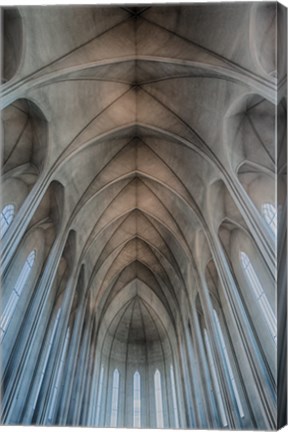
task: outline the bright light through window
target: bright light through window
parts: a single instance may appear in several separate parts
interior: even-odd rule
[[[15,211],[14,205],[10,204],[9,204],[5,206],[1,212],[0,221],[0,235],[2,239],[8,229],[12,222],[14,217]]]
[[[115,369],[113,375],[112,394],[111,413],[111,427],[117,427],[118,407],[119,387],[119,373],[118,369]]]
[[[259,304],[261,308],[263,313],[274,341],[276,342],[277,334],[277,325],[275,316],[258,278],[248,256],[244,252],[240,252],[240,258],[242,266],[244,270],[250,286],[252,289],[256,299]]]
[[[163,409],[162,397],[161,380],[161,376],[159,371],[158,368],[155,372],[154,377],[155,394],[156,408],[156,422],[157,428],[164,428]]]
[[[277,231],[277,211],[276,207],[272,204],[268,203],[266,203],[262,205],[262,212],[265,219],[265,220],[273,231],[275,235]]]
[[[134,374],[133,379],[133,427],[141,427],[141,396],[140,379],[140,375],[138,371],[137,370]]]
[[[27,281],[35,260],[36,255],[36,251],[34,250],[29,254],[19,275],[14,286],[12,293],[4,310],[1,317],[0,322],[0,329],[1,333],[0,338],[0,343],[1,343],[6,333],[9,324],[16,307],[18,301],[22,293],[24,287]]]

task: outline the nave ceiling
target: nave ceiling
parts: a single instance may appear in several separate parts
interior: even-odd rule
[[[263,248],[263,258],[272,274],[275,256],[274,239],[260,213],[258,181],[270,200],[274,200],[275,163],[280,173],[285,169],[285,122],[278,124],[278,161],[275,160],[275,104],[280,119],[285,118],[284,91],[281,86],[286,64],[279,54],[277,66],[274,56],[276,8],[274,3],[245,3],[173,6],[65,7],[24,7],[4,9],[4,67],[1,105],[5,143],[3,159],[3,194],[17,190],[18,208],[24,203],[26,214],[35,212],[21,232],[46,220],[44,255],[57,236],[66,244],[57,274],[59,282],[67,268],[79,277],[73,301],[76,305],[86,295],[89,300],[89,314],[95,318],[100,343],[106,341],[103,350],[121,353],[120,345],[161,346],[162,353],[152,352],[161,358],[177,343],[177,332],[192,302],[202,314],[199,304],[200,276],[206,274],[212,297],[220,303],[216,280],[218,276],[213,260],[216,238],[220,238],[228,255],[233,230],[242,232]],[[16,251],[21,236],[9,231],[3,240],[4,259]],[[247,195],[257,210],[251,219],[238,203]],[[285,200],[285,188],[279,179],[279,200]],[[38,204],[24,200],[32,190]],[[255,225],[256,238],[252,239],[249,233]],[[23,211],[15,216],[15,225],[23,216]],[[59,302],[63,292],[62,287],[58,292]]]
[[[208,231],[213,211],[210,196],[213,184],[233,176],[244,162],[256,162],[273,175],[273,129],[262,131],[263,110],[271,126],[275,83],[273,58],[254,57],[255,44],[260,43],[258,37],[248,43],[259,32],[258,15],[262,17],[261,27],[264,49],[269,50],[274,40],[270,30],[274,17],[269,11],[271,4],[225,5],[224,12],[221,5],[198,5],[182,7],[134,7],[102,8],[78,7],[71,10],[64,7],[30,7],[19,9],[23,28],[17,73],[4,87],[4,99],[12,103],[7,109],[7,124],[18,116],[19,130],[13,130],[7,163],[11,161],[25,140],[23,131],[33,103],[40,109],[47,120],[46,138],[42,141],[43,169],[47,178],[60,182],[65,188],[64,214],[66,224],[77,232],[77,257],[86,265],[93,306],[104,300],[100,294],[102,289],[108,299],[125,269],[137,262],[143,266],[149,276],[143,276],[149,287],[153,278],[157,292],[171,314],[182,296],[175,289],[186,291],[182,276],[191,257],[198,254],[195,250],[199,233]],[[253,131],[253,151],[246,145],[243,131],[238,134],[234,127],[236,121],[246,122]],[[16,99],[26,99],[28,116],[19,114],[21,108]],[[21,27],[20,20],[12,10],[6,10],[13,22]],[[228,201],[226,210],[233,215],[233,206]],[[6,40],[9,48],[15,43],[12,36]]]

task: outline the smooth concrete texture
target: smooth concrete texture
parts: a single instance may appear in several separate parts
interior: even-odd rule
[[[67,6],[3,8],[3,63],[1,99],[3,134],[1,225],[8,205],[13,206],[14,217],[2,238],[2,261],[3,277],[1,329],[2,367],[2,423],[8,424],[108,426],[132,427],[139,423],[144,428],[249,429],[271,430],[282,424],[285,416],[285,312],[285,295],[286,177],[286,44],[286,9],[275,2],[251,2],[162,6]],[[27,258],[32,250],[36,257],[29,268]],[[140,390],[135,389],[136,372],[140,373]]]

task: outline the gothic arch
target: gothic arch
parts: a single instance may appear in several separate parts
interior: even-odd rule
[[[279,280],[284,287],[285,223],[279,208],[286,205],[285,174],[286,98],[284,94],[285,71],[281,57],[277,84],[271,49],[278,21],[280,33],[284,33],[284,13],[279,5],[215,4],[169,6],[69,7],[4,9],[4,80],[1,97],[4,143],[3,151],[1,229],[5,230],[2,241],[3,313],[10,316],[17,294],[20,298],[10,329],[3,321],[1,337],[6,348],[3,358],[3,420],[5,424],[95,426],[255,429],[274,429],[277,424],[277,391],[276,344],[269,333],[275,310],[275,274],[281,266]],[[274,230],[278,216],[278,264]],[[276,159],[275,133],[279,152]],[[276,175],[279,187],[275,195]]]

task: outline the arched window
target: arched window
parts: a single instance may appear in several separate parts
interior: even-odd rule
[[[163,410],[162,395],[161,382],[161,376],[159,371],[158,368],[155,372],[154,377],[155,398],[156,408],[156,422],[157,428],[164,428]]]
[[[111,427],[117,427],[118,408],[119,388],[119,373],[118,369],[115,369],[113,374],[112,393],[111,412]]]
[[[264,316],[266,320],[270,331],[274,341],[276,342],[277,334],[277,325],[275,316],[262,287],[248,256],[243,252],[241,250],[240,255],[241,264],[247,278],[255,296],[256,300],[259,304],[262,310]]]
[[[13,220],[15,212],[15,208],[14,205],[10,204],[9,204],[5,206],[1,212],[0,221],[0,235],[2,239],[11,224]]]
[[[273,231],[275,235],[277,231],[277,211],[276,207],[272,204],[268,203],[266,203],[262,205],[262,213],[265,219],[265,220]]]
[[[29,254],[19,275],[16,282],[11,295],[3,312],[0,321],[0,328],[1,332],[0,339],[0,343],[1,343],[6,333],[9,324],[16,307],[19,298],[27,281],[35,260],[36,255],[36,251],[34,250]]]
[[[210,342],[207,331],[208,330],[204,329],[204,337],[206,349],[207,351],[208,361],[210,368],[213,382],[215,391],[215,396],[217,400],[218,405],[222,424],[225,428],[228,425],[221,393],[219,384],[218,380],[218,376],[215,368],[215,364],[212,353]]]
[[[174,414],[175,428],[179,428],[179,422],[178,413],[177,402],[176,393],[175,380],[173,367],[174,366],[170,365],[170,375],[172,391],[173,406]]]
[[[96,414],[96,425],[98,424],[99,420],[101,404],[102,395],[103,383],[104,372],[104,368],[105,367],[101,366],[100,376],[99,380],[98,393],[97,403]]]
[[[233,391],[240,417],[244,419],[244,413],[241,401],[239,395],[235,380],[230,361],[228,355],[226,346],[222,331],[217,313],[214,308],[213,310],[216,327],[220,342],[222,350],[225,360],[227,369],[231,383],[233,390]]]
[[[141,427],[141,396],[140,379],[140,375],[138,371],[137,370],[134,374],[133,379],[133,427]]]

